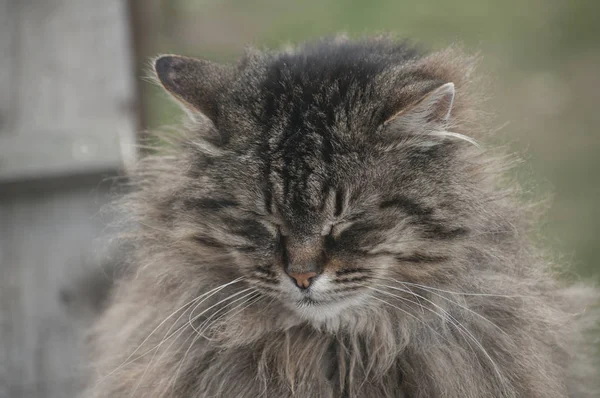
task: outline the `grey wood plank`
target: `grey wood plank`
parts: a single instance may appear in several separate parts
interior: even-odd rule
[[[99,146],[107,147],[116,141],[124,141],[123,148],[131,148],[133,141],[136,122],[135,113],[135,88],[133,82],[133,62],[130,45],[126,4],[120,0],[48,0],[42,1],[23,0],[8,2],[8,18],[16,18],[18,23],[11,38],[3,38],[3,46],[13,46],[15,57],[8,57],[12,65],[19,65],[1,82],[0,93],[10,86],[14,92],[10,99],[11,135],[27,135],[33,132],[43,132],[49,140],[54,132],[69,132],[74,135],[85,134],[85,127],[92,127],[97,124],[110,127],[95,137],[96,142],[106,141]],[[39,175],[82,171],[64,169],[63,152],[47,152],[48,165],[36,168]],[[98,153],[99,157],[106,156],[102,163],[113,162],[116,169],[123,163],[131,161],[134,152],[119,152],[123,159],[116,161],[113,153],[107,151]],[[31,154],[42,153],[45,141],[31,140],[30,145]],[[9,144],[0,146],[0,153],[9,153],[14,151]],[[59,165],[59,170],[52,170],[55,165]],[[71,148],[76,142],[65,145]],[[10,174],[7,168],[3,175]]]
[[[14,109],[12,97],[16,94],[12,83],[13,73],[13,65],[18,58],[16,52],[16,46],[17,42],[15,34],[16,27],[15,22],[17,18],[15,14],[16,8],[16,2],[11,0],[0,0],[0,55],[0,88],[0,136],[7,133],[8,130],[13,128],[13,121],[11,117]]]
[[[123,152],[127,150],[128,146],[124,144],[127,140],[120,137],[128,132],[115,131],[115,127],[110,125],[103,128],[97,124],[92,127],[84,127],[67,131],[39,131],[33,130],[0,136],[0,147],[11,149],[0,152],[0,181],[12,181],[26,179],[35,179],[65,175],[71,175],[83,173],[87,174],[127,168],[127,164],[123,160],[129,155]]]
[[[117,169],[133,161],[135,119],[132,51],[130,47],[125,2],[120,0],[0,0],[0,169],[0,398],[74,398],[80,390],[85,368],[83,349],[83,323],[77,321],[64,307],[59,292],[70,280],[96,263],[84,261],[98,247],[96,239],[106,225],[97,215],[106,198],[105,191],[96,189],[100,179],[98,173]],[[84,180],[73,176],[85,174]]]
[[[100,206],[107,201],[105,194],[94,190],[95,184],[64,189],[44,190],[41,197],[37,191],[4,195],[0,200],[0,311],[0,363],[2,367],[0,397],[5,398],[67,398],[76,396],[84,379],[85,364],[83,350],[84,324],[76,322],[66,310],[60,299],[60,291],[76,275],[85,272],[86,267],[94,267],[93,263],[84,261],[99,243],[95,239],[105,227],[104,221],[97,216]]]

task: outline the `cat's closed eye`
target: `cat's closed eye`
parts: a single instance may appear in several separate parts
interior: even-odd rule
[[[354,221],[343,221],[332,225],[329,234],[332,238],[338,239],[344,231],[351,227],[354,223]]]

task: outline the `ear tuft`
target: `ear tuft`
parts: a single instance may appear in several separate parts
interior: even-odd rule
[[[454,83],[450,82],[440,86],[428,93],[418,101],[397,113],[385,122],[385,124],[413,133],[418,132],[429,132],[444,129],[451,116],[455,93]]]
[[[428,104],[424,104],[429,107],[432,120],[436,120],[442,122],[447,122],[450,117],[454,100],[455,92],[454,83],[450,82],[443,85],[437,89],[425,99]]]

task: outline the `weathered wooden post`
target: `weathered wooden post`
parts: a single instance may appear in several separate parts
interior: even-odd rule
[[[115,174],[132,160],[136,116],[132,58],[126,2],[121,0],[0,0],[0,398],[66,398],[76,396],[80,388],[82,359],[80,326],[67,314],[60,301],[59,291],[72,276],[82,272],[87,263],[80,261],[93,251],[93,242],[105,225],[96,215],[105,200],[105,192],[97,186],[103,178]]]

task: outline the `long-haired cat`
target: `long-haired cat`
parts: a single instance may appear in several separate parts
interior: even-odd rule
[[[595,322],[593,289],[563,284],[553,277],[549,263],[530,240],[530,216],[515,198],[516,190],[504,181],[505,163],[486,147],[484,129],[478,125],[471,60],[452,49],[427,55],[387,37],[352,41],[344,39],[323,40],[280,52],[249,51],[235,66],[176,56],[161,56],[154,63],[156,79],[189,113],[192,123],[174,144],[145,159],[134,177],[137,188],[125,201],[124,209],[134,227],[122,236],[133,248],[128,254],[129,271],[118,284],[109,306],[93,331],[94,375],[87,397],[227,397],[370,398],[593,397],[595,372],[583,331]]]

